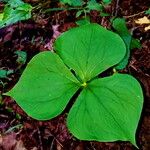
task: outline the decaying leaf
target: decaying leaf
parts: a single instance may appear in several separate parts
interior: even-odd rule
[[[143,30],[147,31],[150,30],[150,25],[144,28],[146,29]]]
[[[1,149],[8,150],[12,150],[10,149],[17,150],[27,150],[24,146],[23,142],[21,140],[17,141],[19,140],[16,140],[16,133],[12,132],[11,134],[7,134],[3,136],[0,136],[0,149],[3,148]]]
[[[137,19],[139,20],[135,20],[135,23],[142,25],[148,24],[149,25],[144,28],[145,32],[146,31],[150,30],[150,19],[147,19],[149,18],[145,16],[142,18]]]
[[[141,24],[139,25],[146,24],[150,24],[150,19],[149,19],[145,16],[142,18],[140,18],[136,20],[135,21],[136,24]]]

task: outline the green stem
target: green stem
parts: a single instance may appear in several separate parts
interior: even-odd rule
[[[70,7],[68,8],[51,8],[47,9],[44,11],[45,13],[53,11],[57,11],[68,10],[82,10],[83,8]]]

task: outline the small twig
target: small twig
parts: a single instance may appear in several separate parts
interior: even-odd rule
[[[36,11],[40,9],[45,7],[46,6],[50,4],[50,2],[48,1],[44,3],[39,3],[37,6],[33,7],[33,10],[37,10]]]
[[[55,140],[63,149],[63,146],[55,136],[50,132],[51,136],[53,136],[53,138],[52,145],[54,141]],[[50,148],[51,148],[51,147],[50,146]]]
[[[115,15],[116,17],[118,13],[119,4],[119,0],[116,1],[116,2]]]
[[[50,150],[53,150],[54,141],[54,137],[51,143]]]
[[[96,150],[92,142],[90,142],[90,144],[92,148],[92,150]]]
[[[40,150],[43,150],[43,145],[41,135],[41,133],[38,127],[37,130],[39,136],[39,140]]]
[[[1,114],[0,113],[0,118],[4,118],[7,119],[8,117],[8,116]]]
[[[140,12],[139,13],[127,16],[122,16],[125,18],[130,18],[138,16],[146,12],[144,11]]]
[[[58,139],[54,137],[57,143],[63,148],[63,146],[59,141]]]

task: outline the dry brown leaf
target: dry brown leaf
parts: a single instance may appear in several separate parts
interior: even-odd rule
[[[147,31],[150,30],[150,25],[144,28],[146,29],[143,30]]]
[[[16,138],[16,134],[14,133],[13,133],[0,137],[2,138],[1,141],[1,147],[5,150],[15,149],[14,148],[15,146],[17,141]]]
[[[39,148],[35,147],[30,150],[39,150],[37,149]]]
[[[17,141],[19,140],[16,140],[16,133],[12,132],[12,133],[5,135],[4,136],[0,135],[0,148],[2,148],[4,150],[13,150],[11,149],[16,150],[27,150],[24,146],[23,142],[21,140]]]
[[[2,135],[0,133],[0,145],[2,145]]]
[[[24,146],[22,141],[20,140],[18,141],[17,142],[15,146],[14,150],[27,150]]]
[[[136,20],[135,21],[136,24],[141,24],[139,25],[146,24],[150,24],[150,19],[149,19],[145,16],[142,18],[140,18]]]

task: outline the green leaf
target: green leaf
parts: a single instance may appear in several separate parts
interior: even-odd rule
[[[102,0],[105,5],[107,5],[111,3],[113,1],[111,0]]]
[[[21,51],[17,50],[19,51],[15,51],[15,53],[18,57],[16,61],[20,64],[25,64],[25,63],[27,59],[27,53],[25,51]]]
[[[123,58],[126,52],[126,48],[124,43],[120,36],[103,28],[97,24],[87,24],[70,30],[62,34],[55,42],[55,49],[58,54],[50,52],[43,52],[35,56],[28,64],[19,81],[13,89],[3,95],[8,95],[14,98],[17,102],[27,113],[29,115],[36,119],[45,120],[53,118],[60,114],[64,110],[70,99],[80,87],[81,91],[78,97],[68,115],[67,122],[69,129],[73,135],[81,140],[93,140],[105,142],[109,142],[118,140],[129,141],[136,146],[135,137],[135,133],[142,109],[143,101],[142,89],[137,81],[131,76],[123,74],[115,74],[111,77],[101,78],[97,79],[97,75],[120,62]]]
[[[76,20],[76,24],[80,26],[83,25],[91,24],[90,23],[90,18],[88,17],[85,18],[77,21]]]
[[[87,4],[86,8],[88,8],[90,10],[94,10],[101,11],[103,9],[102,5],[96,2],[96,0],[91,0],[87,2]]]
[[[130,48],[133,49],[138,48],[139,50],[142,46],[140,42],[140,40],[132,38],[131,44]]]
[[[12,6],[13,7],[17,7],[22,5],[23,4],[25,3],[21,0],[8,0],[8,4]]]
[[[10,70],[0,69],[0,78],[3,78],[7,79],[9,77],[7,76],[11,74],[15,72],[12,70]]]
[[[125,45],[121,38],[116,34],[112,32],[107,30],[101,26],[97,24],[86,24],[88,25],[83,25],[79,27],[75,28],[72,29],[67,32],[63,33],[60,37],[59,36],[55,43],[55,49],[58,54],[69,67],[74,70],[77,76],[84,82],[88,81],[95,77],[100,73],[111,67],[116,64],[119,63],[124,56],[126,51]]]
[[[48,52],[43,52],[35,56],[30,62],[27,66],[21,77],[19,81],[12,90],[5,94],[6,95],[13,97],[16,101],[27,114],[32,117],[39,120],[45,120],[53,118],[60,114],[64,109],[72,96],[78,90],[78,86],[79,82],[77,80],[64,64],[57,54],[47,51]]]
[[[83,4],[83,0],[60,0],[62,3],[71,5],[72,6],[82,6]]]
[[[67,121],[67,125],[71,133],[76,137],[81,140],[85,140],[107,142],[107,141],[111,142],[119,140],[125,141],[129,141],[136,146],[135,137],[136,130],[137,126],[140,116],[142,108],[143,103],[143,99],[142,90],[139,83],[132,76],[123,74],[114,74],[113,76],[94,80],[91,83],[87,84],[87,86],[80,94],[75,103],[71,109],[68,115]]]
[[[3,105],[3,98],[1,94],[0,95],[0,106]],[[1,83],[1,82],[0,81],[0,83]]]
[[[24,1],[18,0],[13,0],[8,1],[8,4],[6,4],[4,9],[2,21],[1,19],[0,24],[0,28],[4,27],[11,24],[15,23],[22,20],[26,20],[30,18],[31,18],[31,16],[32,6],[28,4],[23,2]]]
[[[105,17],[110,16],[110,14],[108,13],[102,12],[101,11],[100,16]]]
[[[84,14],[84,10],[79,10],[78,12],[77,10],[76,17],[77,18],[82,15],[83,12]]]
[[[144,12],[146,13],[144,14],[150,15],[150,8]]]
[[[126,54],[124,58],[122,60],[116,67],[117,71],[118,70],[124,69],[127,65],[129,60],[130,54],[130,48],[132,37],[129,31],[128,32],[128,28],[127,28],[125,19],[121,18],[117,18],[113,20],[113,24],[112,25],[113,27],[116,31],[121,37],[124,41],[126,45]]]
[[[4,13],[0,13],[0,21],[4,20],[3,19]]]

